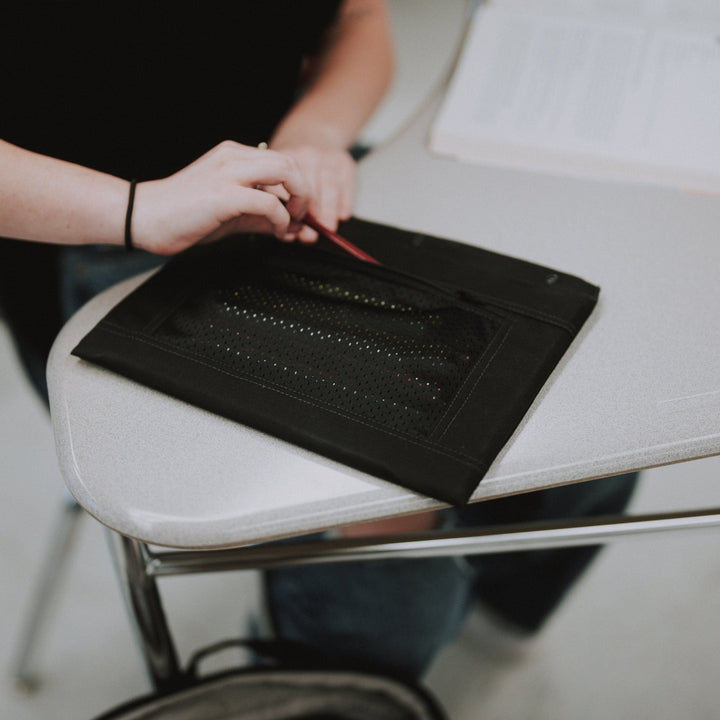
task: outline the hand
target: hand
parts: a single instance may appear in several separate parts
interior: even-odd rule
[[[160,255],[172,255],[197,243],[215,240],[233,233],[256,232],[269,233],[283,239],[293,239],[301,228],[300,221],[307,211],[311,188],[294,159],[288,155],[246,146],[230,141],[224,141],[183,169],[164,179],[140,183],[137,187],[131,229],[134,245]],[[276,195],[257,188],[271,185],[282,189],[284,204]]]
[[[301,171],[310,183],[310,200],[308,209],[320,223],[332,230],[336,230],[339,221],[348,219],[352,213],[354,199],[356,164],[348,152],[343,149],[305,144],[296,146],[284,145],[274,148],[295,159]],[[311,242],[317,239],[317,232],[304,225],[298,234],[299,241]],[[277,188],[267,188],[281,196]]]

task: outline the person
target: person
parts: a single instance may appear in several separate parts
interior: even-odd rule
[[[200,5],[184,0],[14,0],[0,10],[0,54],[6,73],[0,127],[0,294],[0,305],[27,373],[41,396],[48,399],[44,368],[51,343],[65,320],[98,291],[194,245],[245,232],[269,232],[282,241],[314,242],[316,234],[301,222],[307,209],[332,230],[352,213],[355,168],[350,151],[357,135],[390,84],[393,60],[389,16],[384,0],[325,0],[254,3],[208,0]],[[463,564],[449,558],[360,563],[266,572],[266,595],[277,634],[313,645],[339,659],[413,677],[419,677],[445,642],[454,636],[477,596],[529,631],[539,627],[588,563],[593,552],[575,549],[515,558],[478,558]],[[617,511],[625,505],[635,478],[603,484],[597,493],[558,490],[523,499],[345,529],[346,535],[490,522]],[[135,190],[129,232],[135,252],[123,249],[131,185]]]
[[[307,206],[331,229],[351,213],[355,167],[347,149],[383,94],[391,77],[392,53],[387,12],[382,0],[252,3],[211,0],[200,10],[195,3],[164,0],[97,3],[89,0],[20,0],[2,5],[0,54],[7,72],[0,135],[0,237],[41,242],[43,247],[8,241],[3,244],[0,296],[7,319],[34,384],[45,397],[44,362],[48,348],[64,319],[99,289],[186,247],[237,232],[264,231],[312,242],[315,233],[297,222]],[[129,179],[138,179],[132,219],[132,243],[145,252],[126,257],[121,249]],[[256,144],[269,141],[271,153],[255,150]],[[297,98],[301,82],[306,91]]]

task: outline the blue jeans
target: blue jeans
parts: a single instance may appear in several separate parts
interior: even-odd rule
[[[140,251],[128,253],[123,249],[106,246],[59,247],[20,241],[0,239],[0,313],[8,325],[25,373],[34,388],[47,404],[48,399],[45,373],[48,354],[52,343],[62,326],[82,305],[100,292],[122,280],[155,267],[162,263],[164,258]]]
[[[68,319],[83,305],[99,293],[125,279],[160,266],[165,258],[138,250],[128,253],[124,249],[108,246],[79,246],[65,248],[61,251],[59,268],[60,276],[60,295],[61,311],[64,321]]]
[[[315,646],[330,657],[354,666],[366,667],[413,679],[421,677],[439,650],[455,637],[472,605],[478,601],[520,632],[531,634],[540,628],[593,559],[599,546],[472,556],[459,561],[453,558],[405,559],[309,566],[265,572],[265,590],[275,631],[280,637]],[[473,505],[444,512],[445,527],[473,527],[525,521],[585,517],[623,512],[637,482],[637,472]]]

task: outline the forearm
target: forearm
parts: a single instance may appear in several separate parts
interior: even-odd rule
[[[231,234],[253,232],[271,233],[288,240],[295,238],[307,209],[309,194],[308,185],[294,158],[224,140],[189,165],[165,178],[139,183],[130,224],[132,244],[137,248],[164,255],[178,253],[197,243],[216,240]],[[129,192],[128,181],[80,166],[39,155],[0,141],[0,236],[59,244],[124,244]],[[286,205],[274,194],[262,191],[258,186],[281,186],[286,196]]]
[[[34,153],[0,140],[0,236],[59,244],[123,244],[124,220],[128,190],[128,181],[77,165]]]
[[[279,149],[303,143],[345,149],[349,147],[382,98],[391,80],[393,67],[393,56],[390,24],[387,9],[383,0],[346,0],[318,58],[315,72],[305,93],[279,126],[271,140],[271,145]]]

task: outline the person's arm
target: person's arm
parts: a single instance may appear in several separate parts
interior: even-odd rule
[[[307,207],[309,188],[294,159],[274,152],[266,152],[226,140],[182,170],[166,178],[137,184],[131,227],[133,242],[137,247],[164,255],[176,253],[198,242],[205,242],[236,232],[270,232],[284,239],[296,232]],[[0,140],[0,236],[59,244],[123,244],[129,185],[128,181],[81,166],[34,153]],[[259,185],[282,184],[290,198],[286,208],[273,194],[256,189]]]
[[[311,210],[321,223],[335,230],[339,220],[348,218],[352,213],[355,175],[355,164],[348,152],[358,133],[380,102],[391,80],[394,62],[389,14],[384,0],[344,0],[337,17],[313,63],[313,72],[305,92],[279,125],[270,141],[270,147],[293,156],[311,183]],[[300,234],[301,239],[313,239],[316,233],[305,227]]]

